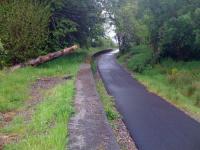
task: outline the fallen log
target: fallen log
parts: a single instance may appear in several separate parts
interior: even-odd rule
[[[75,51],[78,47],[79,46],[75,45],[74,46],[67,48],[66,48],[63,50],[58,51],[56,52],[50,53],[46,55],[42,56],[37,57],[39,58],[33,59],[23,64],[19,64],[12,67],[11,66],[11,71],[13,71],[19,68],[27,66],[37,66],[44,63],[59,57],[64,56],[71,53]]]

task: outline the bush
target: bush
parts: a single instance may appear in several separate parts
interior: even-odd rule
[[[132,56],[128,61],[128,65],[127,63],[129,69],[130,69],[137,72],[142,72],[145,68],[147,66],[152,64],[152,62],[153,50],[146,46],[136,46],[138,47],[133,47],[135,48],[130,49],[130,53],[134,54]]]
[[[199,47],[200,45],[200,32],[198,22],[195,18],[199,18],[200,16],[200,9],[198,8],[197,8],[194,13],[188,12],[190,13],[183,14],[175,18],[171,18],[170,20],[166,21],[164,26],[162,30],[163,30],[163,38],[161,43],[162,47],[162,56],[167,57],[171,57],[178,60],[180,59],[182,60],[186,60],[199,59],[200,55]]]
[[[15,64],[33,57],[39,56],[42,52],[41,49],[44,49],[46,40],[48,37],[48,27],[50,16],[50,8],[44,5],[40,2],[29,0],[10,0],[1,2],[0,9],[0,37],[4,45],[4,48],[7,55],[5,62],[8,64]]]

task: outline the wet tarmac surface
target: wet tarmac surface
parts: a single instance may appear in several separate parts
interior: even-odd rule
[[[124,121],[131,135],[134,139],[139,150],[200,150],[200,124],[188,116],[183,112],[179,110],[166,101],[160,97],[152,93],[150,93],[125,70],[122,66],[118,64],[115,58],[114,54],[110,53],[100,55],[97,62],[98,69],[106,87],[109,93],[115,98],[117,107],[119,111],[122,115]]]

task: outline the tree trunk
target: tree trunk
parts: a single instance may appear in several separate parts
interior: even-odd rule
[[[39,56],[38,58],[34,59],[31,60],[23,64],[16,65],[12,67],[11,68],[12,72],[13,71],[19,68],[26,66],[37,66],[44,63],[59,57],[64,56],[71,53],[75,51],[76,48],[77,50],[78,46],[76,45],[73,46],[68,48],[66,48],[63,50],[51,53],[48,54],[43,56]]]

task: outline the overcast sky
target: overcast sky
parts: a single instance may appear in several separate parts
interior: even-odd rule
[[[116,39],[115,26],[113,25],[105,24],[105,28],[106,34],[105,32],[106,36],[107,36],[111,38],[115,43],[117,43]]]
[[[106,36],[111,38],[113,41],[113,42],[117,43],[115,30],[115,26],[113,25],[111,25],[110,19],[107,19],[106,23],[104,24],[105,32]],[[106,14],[105,10],[104,12],[103,10],[103,14]]]

